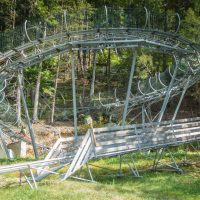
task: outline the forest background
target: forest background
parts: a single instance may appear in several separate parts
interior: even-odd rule
[[[56,0],[0,0],[0,33],[7,33],[14,30],[19,26],[25,23],[25,20],[34,21],[38,21],[41,19],[46,19],[49,24],[56,25],[57,21],[56,15],[64,10],[74,10],[74,15],[80,15],[78,11],[84,8],[97,8],[106,6],[120,8],[140,8],[145,7],[154,12],[162,14],[173,13],[179,13],[182,22],[181,35],[183,35],[194,42],[200,43],[200,36],[199,32],[200,28],[200,0]],[[37,121],[38,119],[47,117],[52,123],[55,119],[55,113],[48,114],[44,114],[46,109],[51,110],[55,110],[55,107],[63,108],[66,101],[71,98],[70,83],[67,88],[66,83],[60,84],[60,88],[57,86],[59,77],[58,73],[61,74],[65,72],[67,68],[70,68],[70,63],[69,59],[62,59],[58,66],[58,57],[47,60],[40,65],[39,65],[28,68],[24,71],[24,75],[27,98],[30,111],[32,115],[33,121]],[[148,52],[139,52],[137,63],[136,79],[144,79],[158,71],[164,71],[167,66],[171,63],[171,60],[165,57],[157,55],[153,55]],[[123,66],[125,70],[124,73],[129,73],[131,54],[129,50],[121,52],[118,55],[112,50],[105,53],[105,55],[98,55],[98,61],[97,65],[105,67],[106,76],[109,76],[110,67],[115,68],[119,66]],[[91,78],[91,73],[90,66],[93,54],[92,53],[88,55],[87,52],[79,52],[77,56],[80,62],[78,64],[81,72],[79,76],[80,84],[87,85],[88,78]],[[193,104],[197,104],[199,100],[200,94],[199,84],[196,84],[189,92],[187,95],[193,99]],[[13,101],[18,109],[20,105],[19,89],[16,85],[14,91],[8,91],[10,100]],[[21,110],[17,109],[19,119],[21,116]],[[86,75],[85,69],[90,72]]]

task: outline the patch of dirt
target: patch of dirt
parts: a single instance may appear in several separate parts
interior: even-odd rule
[[[37,142],[42,144],[49,145],[53,146],[52,145],[58,138],[63,137],[68,137],[73,136],[74,129],[71,124],[63,122],[57,122],[54,124],[48,124],[44,121],[40,121],[38,122],[33,124],[33,128],[35,133]]]
[[[40,120],[40,121],[33,123],[33,127],[35,136],[36,142],[40,144],[43,144],[49,147],[52,147],[57,140],[61,137],[69,137],[73,136],[74,132],[74,127],[73,129],[72,124],[63,122],[57,122],[53,124],[47,124],[45,120],[43,121]],[[34,154],[32,145],[27,145],[27,156],[31,156]],[[38,153],[42,155],[43,153],[41,149],[37,149],[40,151]],[[28,129],[27,132],[28,134]]]

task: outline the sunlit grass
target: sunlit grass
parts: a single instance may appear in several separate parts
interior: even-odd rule
[[[29,186],[24,183],[23,186],[19,186],[18,180],[19,174],[17,173],[0,176],[1,187],[0,192],[0,199],[3,200],[28,200],[26,199],[35,200],[80,200],[156,200],[158,199],[163,200],[200,200],[200,169],[194,165],[182,167],[183,171],[183,174],[179,174],[175,172],[163,171],[155,172],[148,170],[152,164],[152,159],[155,155],[155,153],[151,154],[151,157],[142,153],[133,154],[133,159],[136,163],[140,171],[141,178],[134,178],[126,162],[123,162],[122,167],[123,176],[116,176],[119,171],[119,157],[116,157],[96,160],[89,163],[93,175],[96,182],[92,183],[85,182],[69,179],[65,181],[61,181],[57,175],[54,175],[47,178],[38,183],[38,190],[36,191],[30,190]],[[186,152],[182,150],[178,150],[173,154],[180,160],[184,159]],[[198,155],[194,152],[187,153],[187,158],[191,160],[197,159]],[[81,176],[85,178],[90,178],[85,167],[84,166]],[[162,163],[170,162],[170,157],[168,153],[166,153]],[[130,161],[131,154],[128,154],[123,157]],[[65,173],[67,169],[65,168],[59,171],[61,173]]]

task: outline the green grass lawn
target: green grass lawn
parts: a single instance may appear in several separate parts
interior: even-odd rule
[[[178,174],[174,172],[165,171],[155,172],[148,170],[153,161],[142,154],[136,154],[134,158],[139,169],[141,170],[140,174],[143,178],[136,178],[131,175],[128,165],[124,163],[122,166],[124,176],[120,177],[115,176],[118,172],[119,165],[118,158],[111,158],[103,159],[91,162],[91,170],[97,183],[84,182],[71,179],[64,181],[60,181],[57,175],[51,176],[38,183],[38,190],[32,191],[28,185],[24,183],[23,186],[19,186],[18,181],[18,173],[5,175],[0,175],[0,200],[28,200],[26,199],[35,200],[110,200],[158,200],[156,199],[165,200],[200,200],[200,168],[196,167],[195,165],[182,167],[183,171],[183,174]],[[190,156],[194,161],[198,156],[191,152]],[[180,151],[176,156],[181,160],[184,157]],[[83,170],[83,177],[88,177],[85,167]],[[164,162],[170,162],[169,155],[166,155]],[[67,169],[62,169],[60,173],[64,173]],[[127,159],[131,156],[127,154]],[[96,167],[98,166],[102,167],[104,169]],[[109,167],[111,171],[107,171]],[[7,163],[2,161],[2,164]]]

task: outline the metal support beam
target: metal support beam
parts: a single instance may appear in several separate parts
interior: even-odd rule
[[[172,124],[173,124],[175,120],[180,107],[183,99],[188,88],[191,77],[190,75],[187,80],[187,82],[183,90],[180,98],[177,106],[174,114],[172,120]]]
[[[25,179],[32,190],[34,190],[34,188],[27,176],[26,176],[24,172],[23,173],[23,174],[25,178]]]
[[[37,150],[35,139],[34,132],[32,126],[31,120],[30,119],[28,110],[25,97],[22,84],[22,70],[20,70],[18,74],[18,80],[21,96],[24,109],[25,114],[28,127],[32,143],[35,156],[36,159],[38,159],[38,155]]]
[[[34,175],[30,166],[29,165],[29,169],[32,179],[33,182],[36,190],[38,188],[37,185]]]
[[[155,172],[156,170],[161,158],[162,158],[162,155],[165,150],[165,148],[162,148],[156,151],[156,153],[155,158],[153,163],[153,167],[152,167]]]
[[[71,176],[71,178],[83,181],[90,182],[95,182],[95,181],[92,174],[88,163],[84,164],[86,165],[86,167],[88,174],[90,178],[91,179],[88,179],[80,177],[82,172],[83,166],[81,167],[79,172],[78,176]]]
[[[88,163],[86,163],[86,167],[92,182],[94,182],[94,178],[93,177],[90,169],[88,165]]]
[[[74,52],[72,49],[71,54],[71,59],[72,75],[72,85],[73,101],[73,107],[74,123],[74,137],[75,143],[78,139],[78,135],[77,120],[77,111],[76,96],[76,89],[75,74],[75,63]]]
[[[123,158],[123,160],[128,166],[132,173],[134,177],[141,177],[139,174],[139,172],[135,163],[134,158],[133,160],[133,156],[132,154],[130,159],[131,159],[131,163],[130,161],[129,162],[127,158]]]
[[[144,112],[145,116],[144,117],[146,116],[146,120],[147,118],[150,124],[151,123],[153,122],[151,114],[150,106],[146,108],[144,106]],[[148,115],[147,108],[149,110],[149,114]],[[149,117],[149,115],[150,115],[150,116]]]
[[[157,127],[161,126],[160,125],[160,121],[161,122],[165,111],[170,98],[170,94],[175,80],[176,76],[179,63],[177,60],[177,59],[174,55],[175,63],[175,67],[174,72],[172,77],[167,91],[166,94],[161,110],[159,115],[157,123]]]
[[[142,125],[144,130],[145,126],[145,124],[144,126],[145,122],[145,107],[143,103],[142,108]]]
[[[177,164],[175,159],[170,150],[169,149],[168,147],[167,150],[169,153],[172,161],[174,165],[174,167],[171,163],[171,165],[167,165],[170,167],[176,170],[177,172],[182,173],[183,172],[182,169],[179,168],[178,164]]]
[[[131,93],[131,89],[133,80],[133,76],[134,74],[136,61],[137,53],[136,49],[133,49],[133,57],[131,70],[130,75],[128,86],[126,99],[125,101],[125,105],[123,114],[122,123],[123,127],[126,123],[126,119],[128,108],[130,95]]]
[[[132,173],[135,177],[140,177],[139,172],[138,172],[137,168],[134,162],[132,163],[132,165],[130,163],[127,163],[129,167],[131,170]],[[132,166],[132,165],[134,165]]]
[[[167,147],[163,148],[159,149],[161,150],[157,150],[153,165],[152,169],[155,171],[157,170],[159,164],[161,164],[160,166],[167,166],[175,170],[180,173],[182,173],[182,169],[180,169],[176,162],[176,161],[169,148]],[[172,164],[166,164],[168,163],[162,164],[161,161],[161,160],[163,156],[164,152],[166,152],[167,150],[172,161]]]

